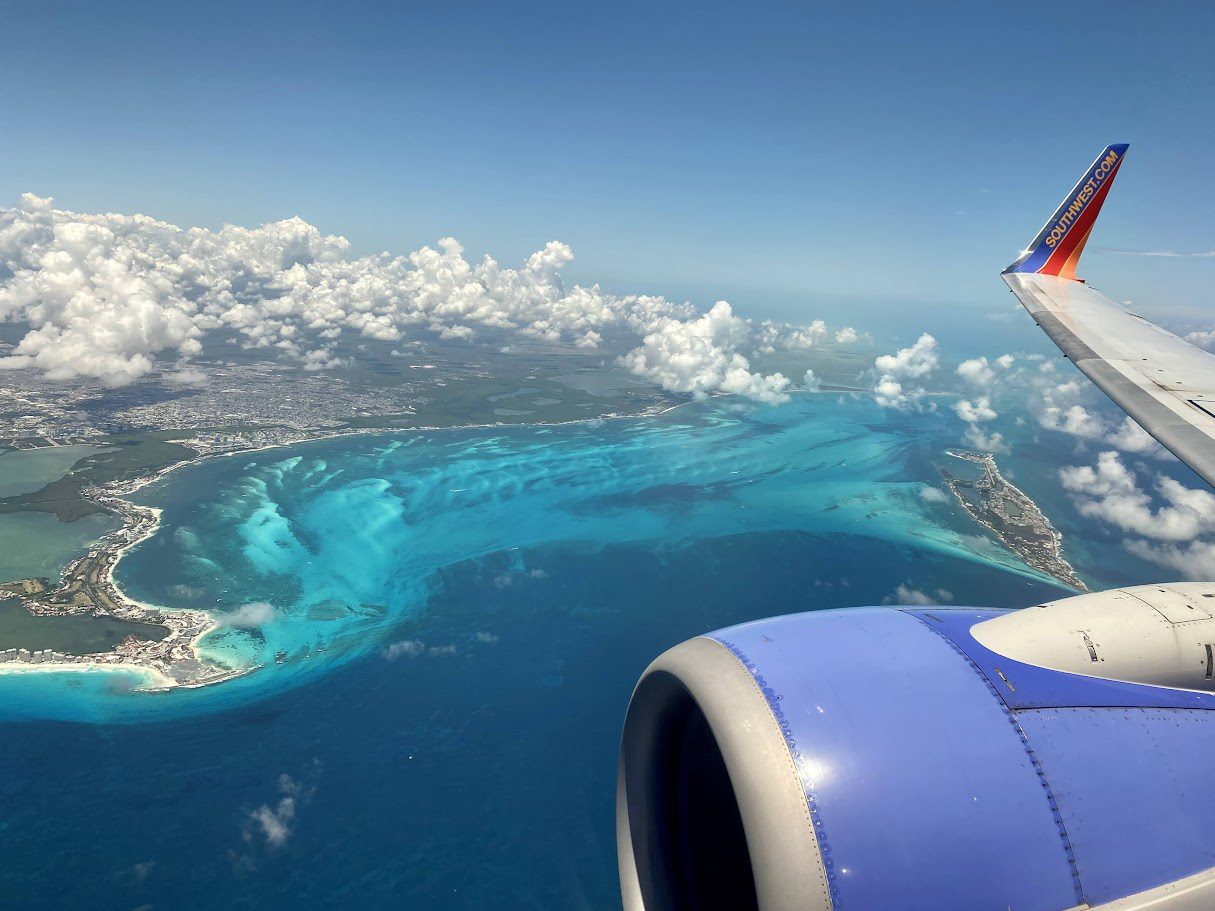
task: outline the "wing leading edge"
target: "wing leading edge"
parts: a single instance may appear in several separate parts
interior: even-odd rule
[[[1035,321],[1077,367],[1149,433],[1210,484],[1215,486],[1215,356],[1134,314],[1073,277],[1077,261],[1128,147],[1121,145],[1107,147],[1024,254],[1002,274],[1005,281]]]

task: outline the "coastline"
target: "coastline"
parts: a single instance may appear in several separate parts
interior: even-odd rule
[[[123,591],[114,576],[118,564],[128,552],[160,530],[162,509],[133,503],[127,498],[179,469],[213,459],[279,449],[308,442],[352,436],[377,436],[444,431],[560,426],[660,416],[697,401],[693,399],[660,408],[651,407],[629,414],[614,413],[562,421],[502,422],[404,428],[345,429],[307,432],[296,438],[205,452],[187,440],[180,443],[198,454],[166,466],[151,474],[82,490],[81,495],[121,520],[122,525],[93,544],[86,555],[66,564],[58,581],[29,594],[14,590],[37,579],[5,583],[26,609],[37,615],[89,614],[166,627],[170,633],[159,641],[139,640],[132,636],[110,651],[78,656],[13,649],[0,653],[0,675],[11,673],[100,672],[124,671],[142,674],[149,682],[136,690],[145,693],[208,686],[253,673],[260,665],[233,668],[222,665],[203,655],[201,640],[224,624],[208,610],[163,607],[139,601]]]
[[[947,449],[945,455],[978,465],[982,474],[978,481],[972,482],[953,477],[942,469],[946,484],[957,501],[978,524],[992,532],[1004,546],[1017,555],[1029,566],[1080,592],[1090,590],[1063,554],[1063,537],[1033,500],[1003,475],[993,454]],[[978,504],[965,495],[968,490],[978,491]]]

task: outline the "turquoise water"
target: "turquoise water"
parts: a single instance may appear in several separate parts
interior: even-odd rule
[[[257,668],[240,680],[198,690],[146,695],[127,673],[0,676],[0,834],[0,895],[22,908],[532,908],[616,907],[612,796],[619,729],[632,684],[653,656],[689,636],[748,619],[792,611],[880,603],[902,585],[945,591],[957,604],[1026,605],[1065,593],[983,538],[960,508],[922,499],[923,486],[939,484],[935,463],[959,430],[946,416],[888,416],[866,402],[803,395],[782,408],[740,408],[729,399],[688,406],[656,418],[545,427],[494,428],[345,438],[209,461],[172,473],[139,496],[164,509],[162,530],[119,563],[119,582],[140,600],[246,617],[256,625],[225,628],[204,643],[216,659]]]
[[[0,514],[0,582],[39,577],[57,579],[67,563],[84,554],[97,539],[120,526],[120,521],[108,514],[93,514],[69,523],[61,522],[54,514],[38,512]]]
[[[227,666],[254,668],[251,674],[218,687],[138,698],[118,697],[107,708],[115,719],[213,710],[264,696],[378,652],[392,642],[394,628],[425,609],[443,567],[493,554],[514,555],[503,584],[529,573],[522,552],[554,543],[593,548],[629,543],[665,546],[725,535],[791,531],[862,536],[1029,573],[1017,558],[975,535],[975,526],[951,504],[928,504],[919,495],[924,485],[937,483],[932,419],[917,419],[915,438],[875,422],[883,416],[870,404],[806,395],[787,407],[738,409],[730,404],[694,405],[655,419],[345,438],[213,461],[178,472],[139,496],[163,507],[162,530],[121,561],[115,576],[125,590],[146,603],[205,608],[224,618],[253,602],[264,621],[251,628],[226,627],[203,641],[204,654]]]

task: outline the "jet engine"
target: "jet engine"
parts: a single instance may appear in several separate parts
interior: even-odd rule
[[[1138,587],[1071,598],[1019,611],[953,608],[887,607],[813,612],[748,623],[689,640],[658,657],[637,683],[624,724],[617,793],[617,843],[625,911],[923,909],[1190,911],[1215,907],[1215,586],[1185,584]]]

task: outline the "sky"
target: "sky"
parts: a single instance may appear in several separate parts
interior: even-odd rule
[[[1080,272],[1113,296],[1185,328],[1202,325],[1215,289],[1215,257],[1142,256],[1108,250],[1197,253],[1215,250],[1215,53],[1215,7],[1207,3],[1068,3],[1050,9],[967,3],[740,4],[74,3],[0,2],[9,39],[0,66],[7,130],[0,148],[0,207],[31,191],[77,212],[142,212],[179,225],[257,225],[295,215],[350,240],[356,253],[405,252],[452,234],[474,258],[485,252],[512,266],[554,239],[573,248],[567,277],[622,293],[651,292],[706,307],[723,297],[750,315],[789,318],[878,309],[1007,306],[999,276],[1104,144],[1125,140],[1132,146]]]

